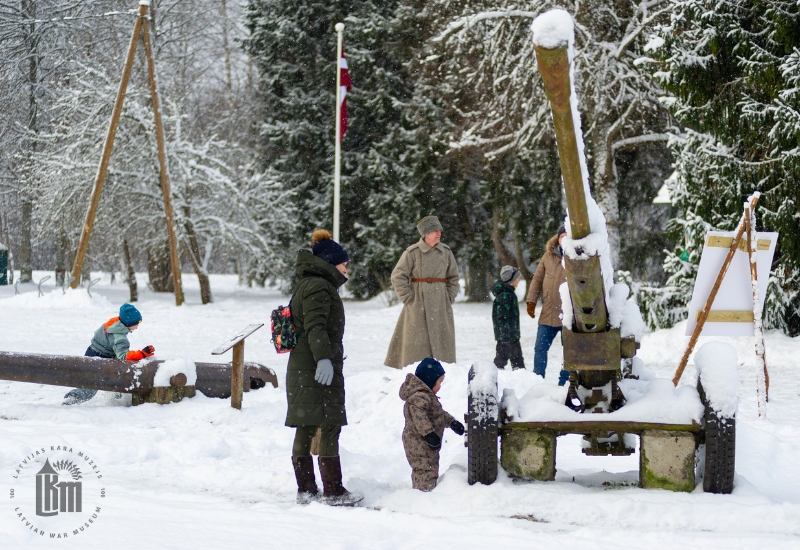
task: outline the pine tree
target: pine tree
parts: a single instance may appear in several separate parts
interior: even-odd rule
[[[661,64],[656,75],[671,94],[671,112],[688,129],[672,146],[676,157],[676,177],[672,180],[671,195],[679,213],[669,224],[678,246],[665,263],[670,285],[679,302],[687,303],[707,229],[732,230],[741,216],[743,201],[756,189],[763,194],[757,210],[759,230],[780,232],[767,298],[765,325],[782,329],[792,336],[800,334],[800,155],[798,150],[800,94],[796,85],[800,80],[800,6],[794,1],[733,0],[673,0],[670,24],[661,27],[652,45]]]

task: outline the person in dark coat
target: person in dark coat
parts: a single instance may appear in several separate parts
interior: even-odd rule
[[[316,230],[312,238],[313,250],[299,250],[296,262],[296,271],[300,279],[290,304],[293,322],[300,336],[289,357],[286,382],[288,409],[285,425],[296,429],[292,455],[298,489],[297,502],[303,504],[319,498],[311,453],[312,439],[320,428],[321,434],[318,463],[323,484],[322,502],[332,505],[353,505],[363,498],[346,490],[343,486],[338,443],[341,427],[347,424],[343,370],[344,355],[342,342],[345,325],[345,312],[337,290],[346,282],[348,255],[345,249],[332,239],[328,230]]]
[[[496,357],[494,362],[498,369],[503,369],[510,359],[513,370],[525,368],[520,341],[519,305],[515,291],[520,281],[520,270],[514,266],[506,265],[501,270],[501,279],[493,285],[492,292],[495,296],[492,312],[493,327],[496,341]]]
[[[567,234],[564,226],[561,226],[553,237],[546,243],[546,250],[539,262],[526,297],[527,311],[531,318],[535,318],[535,309],[537,301],[541,293],[543,306],[540,315],[534,357],[534,372],[544,378],[548,360],[548,352],[554,339],[562,330],[561,312],[562,306],[559,288],[561,284],[566,282],[566,273],[562,264],[563,252],[561,245],[561,241]],[[569,371],[561,369],[558,384],[564,386],[569,378]]]
[[[444,429],[449,426],[457,435],[463,435],[465,430],[464,426],[443,409],[436,394],[439,390],[446,374],[441,364],[432,358],[424,358],[417,367],[415,374],[409,373],[400,389],[399,395],[404,402],[405,425],[402,438],[407,459],[412,469],[412,487],[426,492],[434,489],[438,480],[439,456]]]

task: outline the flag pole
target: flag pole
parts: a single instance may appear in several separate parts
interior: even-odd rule
[[[335,156],[334,179],[334,200],[333,223],[333,237],[334,241],[339,242],[340,238],[340,182],[341,160],[341,70],[340,66],[343,46],[343,37],[344,23],[338,23],[334,26],[337,33],[336,83],[336,118]]]

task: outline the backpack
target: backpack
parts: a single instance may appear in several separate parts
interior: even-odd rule
[[[288,306],[280,306],[271,312],[271,320],[272,342],[275,346],[276,352],[280,354],[290,352],[297,344],[300,334],[296,327],[294,326],[290,307],[291,305],[291,299]]]

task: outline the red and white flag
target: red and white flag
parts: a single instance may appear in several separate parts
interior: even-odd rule
[[[340,142],[344,138],[347,128],[348,115],[347,114],[347,93],[352,87],[347,64],[344,52],[342,48],[342,54],[339,60],[339,69],[340,73],[339,77],[340,83],[339,97],[340,105]]]

